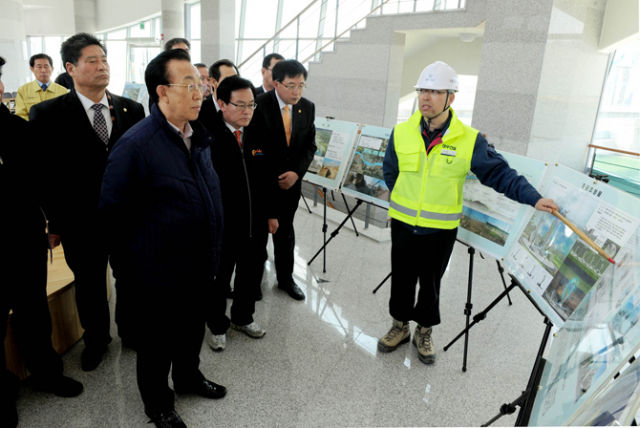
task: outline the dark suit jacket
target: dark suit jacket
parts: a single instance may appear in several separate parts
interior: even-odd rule
[[[47,190],[43,203],[43,207],[47,216],[51,233],[61,235],[68,233],[86,233],[86,227],[93,227],[99,230],[98,219],[98,206],[103,175],[109,152],[118,139],[130,128],[145,117],[143,106],[134,101],[111,94],[113,108],[112,115],[115,119],[110,137],[109,145],[105,145],[96,133],[77,95],[76,91],[72,89],[68,94],[35,105],[30,111],[30,122],[40,138],[36,145],[41,159],[41,172],[45,174]]]
[[[265,90],[263,85],[262,85],[258,87],[257,87],[255,92],[257,96],[265,93]]]
[[[289,189],[283,192],[285,198],[297,202],[300,196],[301,181],[312,161],[317,148],[315,142],[315,105],[304,97],[291,109],[292,129],[290,145],[288,147],[280,108],[274,89],[257,97],[258,106],[256,113],[262,116],[261,120],[265,121],[269,134],[275,157],[276,173],[279,175],[288,171],[294,171],[299,177],[298,181]]]
[[[253,120],[244,129],[243,146],[241,150],[235,136],[225,124],[221,111],[216,113],[212,100],[208,97],[203,104],[199,120],[214,137],[214,141],[210,146],[213,166],[220,179],[224,212],[224,226],[225,234],[230,233],[246,238],[261,233],[267,233],[267,220],[279,217],[276,200],[279,187],[274,169],[274,154],[271,148],[266,128],[260,117],[254,114]]]
[[[70,90],[75,88],[74,87],[74,82],[72,77],[65,71],[65,72],[61,74],[56,78],[55,83],[56,83]]]

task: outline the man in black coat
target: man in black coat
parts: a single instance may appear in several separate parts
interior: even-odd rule
[[[0,235],[2,239],[0,250],[0,281],[2,285],[0,301],[0,343],[4,344],[9,313],[12,309],[12,326],[22,359],[32,375],[29,379],[30,386],[62,396],[70,397],[80,394],[83,389],[82,384],[63,375],[63,361],[52,346],[52,324],[47,295],[47,252],[49,245],[46,229],[46,219],[38,204],[44,185],[39,179],[33,157],[32,144],[35,137],[28,122],[12,114],[2,102],[4,87],[1,80],[2,70],[5,60],[0,57],[0,127],[4,134],[0,142],[0,194],[2,198],[2,208],[0,212]],[[20,379],[6,370],[5,350],[3,345],[0,354],[0,426],[16,427],[18,423],[16,401]]]
[[[103,222],[98,213],[99,195],[107,157],[115,142],[133,125],[144,118],[144,109],[140,103],[108,93],[106,89],[109,83],[110,70],[106,55],[106,49],[100,40],[89,34],[79,33],[66,40],[61,47],[62,60],[67,70],[74,80],[75,88],[65,95],[36,105],[30,110],[30,120],[39,135],[47,134],[50,138],[42,138],[39,149],[47,163],[41,167],[49,171],[46,196],[43,207],[50,222],[50,232],[54,240],[61,240],[65,253],[65,258],[75,277],[76,302],[81,323],[85,331],[83,337],[86,346],[81,361],[83,370],[90,371],[99,365],[111,339],[106,280],[108,255],[104,241]],[[125,339],[127,333],[119,328],[120,335]]]
[[[263,83],[260,87],[256,88],[256,95],[260,95],[270,91],[274,89],[272,71],[276,63],[285,59],[283,56],[277,53],[272,53],[264,57],[262,65],[261,72],[263,79]]]
[[[202,100],[202,86],[198,72],[185,51],[177,49],[163,52],[150,62],[145,72],[146,85],[155,102],[150,115],[127,132],[116,145],[108,160],[102,188],[100,205],[107,219],[111,261],[117,281],[124,280],[136,302],[135,328],[138,332],[137,363],[138,384],[146,413],[158,427],[185,427],[174,407],[174,394],[168,385],[168,376],[171,369],[175,393],[194,394],[213,399],[224,397],[227,388],[207,380],[199,369],[199,356],[205,331],[205,324],[213,296],[213,281],[219,265],[223,217],[219,180],[212,166],[210,147],[214,139],[197,120]]]
[[[277,63],[272,69],[274,89],[257,97],[258,111],[267,125],[272,142],[280,189],[277,201],[279,205],[280,213],[278,217],[279,225],[278,231],[273,235],[275,263],[278,286],[296,300],[303,300],[306,296],[293,279],[295,237],[293,223],[301,193],[301,181],[309,166],[316,150],[315,137],[315,107],[312,102],[302,97],[308,73],[302,64],[295,60],[285,60]]]
[[[255,107],[255,89],[251,82],[238,76],[231,76],[223,80],[216,90],[221,111],[216,113],[209,108],[206,114],[201,114],[199,120],[214,136],[215,140],[211,147],[213,165],[220,179],[225,220],[224,225],[221,265],[215,283],[216,295],[213,314],[208,323],[211,333],[208,342],[211,348],[216,351],[224,350],[226,343],[226,332],[229,326],[254,338],[262,338],[266,332],[254,320],[256,294],[261,294],[260,288],[267,254],[266,248],[269,233],[275,233],[278,227],[276,198],[278,186],[268,139],[263,124],[253,119]],[[225,295],[234,267],[236,271],[234,286],[234,299],[231,309],[231,320],[225,315],[226,303]]]

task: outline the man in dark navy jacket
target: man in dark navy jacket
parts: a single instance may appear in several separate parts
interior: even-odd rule
[[[174,394],[166,382],[171,368],[175,392],[200,395],[207,398],[222,398],[226,393],[226,388],[207,380],[199,370],[199,355],[204,335],[206,313],[212,298],[212,283],[218,269],[222,236],[223,215],[219,180],[212,166],[210,148],[213,138],[197,120],[202,101],[202,87],[199,74],[185,51],[179,49],[163,52],[150,62],[145,73],[146,84],[155,103],[151,115],[129,130],[118,142],[108,160],[102,188],[100,207],[108,220],[108,234],[114,275],[119,280],[123,279],[130,289],[129,298],[135,300],[138,344],[137,369],[138,383],[146,413],[158,427],[185,427],[174,408]]]

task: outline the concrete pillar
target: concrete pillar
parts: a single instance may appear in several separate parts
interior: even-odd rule
[[[472,126],[487,135],[489,141],[500,150],[522,155],[526,155],[531,130],[543,60],[546,47],[553,0],[515,0],[507,2],[496,0],[487,0],[486,5],[486,23],[481,53],[476,96],[473,113]]]
[[[539,84],[526,156],[554,163],[559,162],[579,171],[583,171],[587,160],[588,152],[596,120],[608,62],[608,54],[599,51],[599,42],[605,16],[606,0],[554,0],[551,12],[549,30],[539,77]]]
[[[229,59],[235,62],[235,0],[219,0],[215,1],[205,1],[201,2],[201,39],[202,47],[201,58],[203,63],[209,65],[220,59]]]
[[[96,9],[96,0],[74,0],[74,11],[76,32],[85,32],[95,34],[97,30]]]
[[[3,74],[2,78],[5,88],[5,92],[13,92],[17,91],[18,87],[28,82],[29,71],[26,42],[26,36],[24,20],[23,5],[22,0],[0,0],[0,9],[2,12],[0,15],[0,55],[5,59],[7,63],[3,68]]]
[[[162,34],[164,35],[163,46],[169,40],[177,37],[186,38],[184,24],[184,0],[161,0],[162,24]]]

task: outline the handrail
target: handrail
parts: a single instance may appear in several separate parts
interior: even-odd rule
[[[620,153],[640,157],[640,153],[633,152],[616,149],[590,144],[588,146],[589,148],[593,148]]]
[[[297,15],[277,32],[261,46],[257,49],[246,59],[242,63],[237,66],[239,70],[243,65],[244,65],[259,52],[264,48],[267,44],[276,39],[276,37],[286,29],[313,5],[319,0],[312,0],[312,2],[306,7]]]
[[[304,64],[329,45],[337,40],[345,34],[350,31],[361,22],[367,18],[380,8],[385,4],[391,0],[384,0],[380,5],[373,9],[370,13],[366,15],[338,36],[335,37],[329,42],[316,51],[300,63]]]

